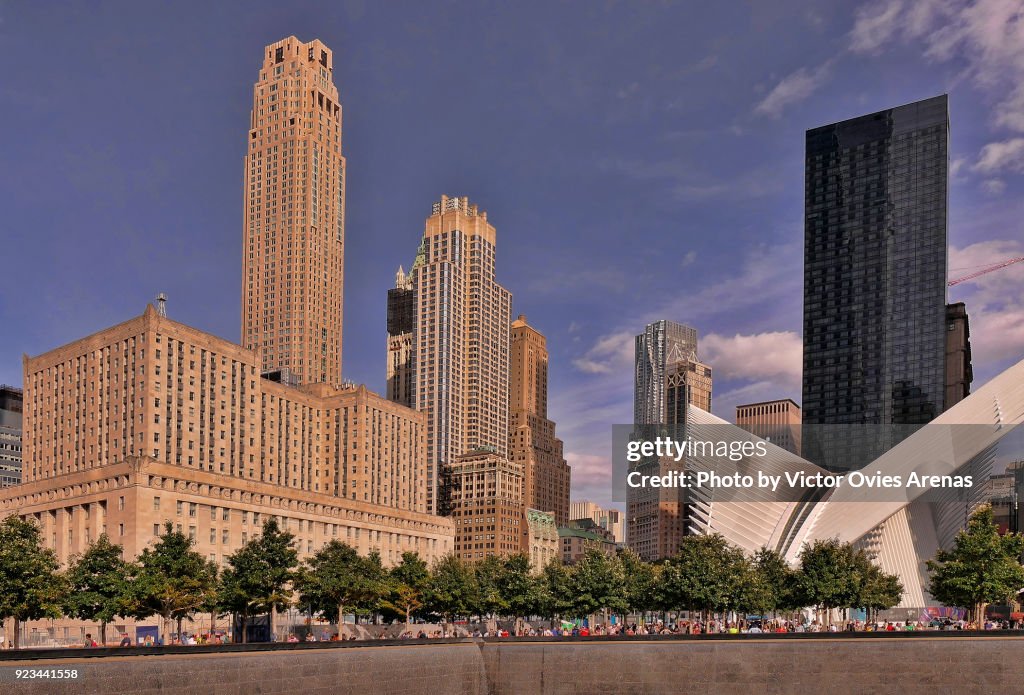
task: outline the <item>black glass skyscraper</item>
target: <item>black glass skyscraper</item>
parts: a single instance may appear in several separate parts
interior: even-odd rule
[[[947,252],[948,103],[945,95],[810,130],[806,132],[805,195],[803,406],[803,425],[836,424],[873,425],[915,425],[929,422],[943,410]],[[858,468],[870,460],[870,450],[853,459],[819,453],[819,462],[832,468]],[[896,441],[878,441],[876,446],[889,447]]]

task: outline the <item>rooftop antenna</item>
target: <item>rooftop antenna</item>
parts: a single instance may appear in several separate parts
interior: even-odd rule
[[[156,299],[157,303],[157,312],[159,316],[167,318],[166,308],[166,304],[167,298],[166,294],[161,292],[157,295]]]

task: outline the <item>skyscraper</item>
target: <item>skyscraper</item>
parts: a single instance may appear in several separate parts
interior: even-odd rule
[[[563,456],[563,442],[555,436],[555,423],[547,418],[548,356],[545,336],[528,324],[524,314],[511,323],[510,376],[510,408],[509,459],[524,465],[524,500],[527,508],[553,513],[557,525],[564,526],[568,521],[570,482],[570,469]]]
[[[317,39],[305,44],[293,36],[267,46],[254,91],[245,165],[241,343],[245,348],[261,352],[261,373],[286,369],[302,382],[324,382],[336,386],[341,384],[344,236],[345,160],[341,153],[342,111],[333,77],[332,51]]]
[[[694,328],[665,320],[660,320],[646,326],[645,331],[635,338],[634,418],[645,439],[664,434],[683,439],[687,409],[692,405],[703,410],[710,410],[712,398],[712,369],[700,362],[697,355],[697,332]],[[687,496],[684,488],[629,488],[627,492],[626,536],[628,544],[644,559],[653,561],[674,555],[687,528]],[[686,461],[652,458],[636,464],[636,470],[645,475],[661,475],[680,470]]]
[[[809,130],[806,134],[805,191],[803,424],[917,425],[926,423],[943,411],[945,379],[945,335],[947,244],[948,107],[945,95]],[[813,437],[804,453],[832,469],[859,467],[873,458],[872,452],[855,445],[848,448],[863,454],[849,458],[837,452],[820,437]],[[877,442],[884,448],[896,442]]]
[[[634,408],[634,424],[641,425],[667,423],[666,406],[667,365],[695,357],[697,345],[697,332],[694,328],[666,320],[660,320],[646,326],[644,333],[636,336],[635,341]]]
[[[509,356],[511,294],[495,280],[496,231],[483,212],[465,198],[440,197],[426,221],[424,234],[410,273],[414,298],[412,360],[414,408],[427,413],[428,508],[436,513],[448,513],[447,500],[440,498],[441,480],[447,468],[459,456],[484,450],[505,459],[508,450]]]
[[[416,322],[415,317],[416,304],[411,275],[406,275],[401,265],[396,274],[396,286],[388,291],[387,304],[387,378],[386,395],[388,399],[411,408],[415,407],[413,396],[414,373],[413,364],[413,330]]]
[[[20,483],[22,479],[22,428],[23,394],[21,389],[5,385],[0,385],[0,487],[6,487]]]
[[[946,372],[944,409],[948,409],[968,396],[973,380],[973,370],[970,337],[969,319],[964,302],[946,305]]]

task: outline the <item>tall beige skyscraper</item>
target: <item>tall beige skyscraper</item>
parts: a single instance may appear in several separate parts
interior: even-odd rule
[[[413,407],[427,414],[428,509],[445,515],[450,511],[441,480],[448,467],[462,454],[485,451],[506,459],[508,446],[509,352],[511,294],[495,280],[496,232],[484,213],[467,199],[442,196],[427,219],[423,239],[410,272],[408,285],[414,292],[412,365],[413,373]]]
[[[306,44],[292,36],[266,47],[254,91],[245,167],[242,310],[241,341],[245,348],[260,351],[262,373],[285,369],[301,381],[341,385],[343,291],[345,160],[341,152],[342,111],[333,77],[332,51],[317,39]]]
[[[525,315],[520,315],[511,325],[510,370],[510,409],[509,458],[524,465],[524,500],[527,507],[553,513],[557,526],[565,526],[569,520],[570,469],[563,456],[563,442],[555,436],[555,423],[547,418],[548,368],[548,355],[545,336],[528,324]]]

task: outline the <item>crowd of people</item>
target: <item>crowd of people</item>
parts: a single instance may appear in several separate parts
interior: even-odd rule
[[[850,620],[828,623],[816,620],[804,621],[779,619],[745,621],[712,620],[707,622],[685,620],[669,624],[659,621],[644,623],[631,622],[603,625],[595,625],[563,623],[551,626],[532,626],[526,623],[511,631],[505,628],[480,624],[469,627],[463,625],[444,630],[431,628],[408,629],[397,635],[383,631],[375,637],[343,636],[331,629],[323,629],[318,636],[314,630],[289,633],[283,640],[288,643],[401,639],[438,639],[448,637],[498,638],[521,637],[583,637],[616,636],[729,634],[772,634],[860,632],[901,632],[934,630],[961,631],[1024,629],[1024,621],[994,620],[989,618],[981,624],[947,617],[916,621],[876,621]],[[230,635],[219,633],[186,634],[171,636],[167,645],[223,645],[231,642]],[[164,642],[159,638],[148,635],[137,644],[144,647],[163,646]],[[84,647],[92,648],[100,646],[90,633],[85,635]],[[128,634],[123,632],[119,647],[136,646]],[[279,641],[278,636],[273,634],[270,641]]]

